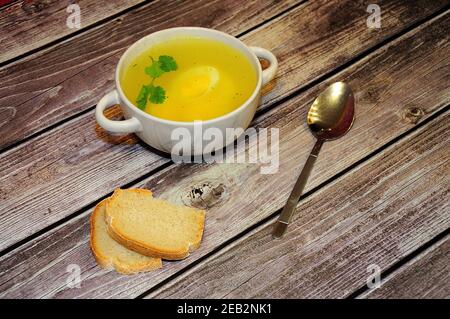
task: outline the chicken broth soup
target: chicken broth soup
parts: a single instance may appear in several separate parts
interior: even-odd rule
[[[185,38],[176,38],[156,44],[136,57],[126,68],[120,80],[125,95],[135,106],[152,115],[164,119],[185,122],[190,122],[196,120],[208,120],[222,116],[234,110],[243,104],[252,94],[256,87],[257,81],[257,72],[247,57],[236,49],[221,42],[205,38],[187,37]]]

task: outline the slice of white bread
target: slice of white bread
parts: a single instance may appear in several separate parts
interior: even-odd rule
[[[177,206],[166,201],[153,198],[150,190],[132,189],[125,190],[117,189],[111,197],[106,206],[106,221],[110,236],[123,245],[128,248],[145,255],[170,260],[178,260],[187,257],[189,253],[198,248],[202,238],[205,219],[205,211],[183,206]]]
[[[101,267],[109,269],[113,268],[120,273],[127,274],[132,274],[140,272],[153,270],[162,267],[162,262],[160,258],[154,258],[142,255],[126,248],[115,241],[108,235],[107,228],[105,221],[105,208],[106,204],[109,199],[105,199],[96,206],[91,216],[90,225],[91,223],[91,234],[90,239],[91,249],[95,258]]]

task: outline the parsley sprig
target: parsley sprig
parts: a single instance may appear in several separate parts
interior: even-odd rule
[[[155,86],[154,84],[155,80],[167,72],[175,71],[178,67],[176,62],[171,56],[163,55],[156,60],[154,60],[151,56],[152,64],[145,68],[145,73],[151,77],[152,79],[150,84],[142,86],[136,101],[138,107],[143,110],[145,109],[148,99],[151,103],[158,104],[164,103],[166,97],[166,93],[164,89],[160,86]]]

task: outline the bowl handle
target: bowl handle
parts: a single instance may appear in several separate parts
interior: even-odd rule
[[[110,132],[117,133],[132,133],[142,131],[142,126],[138,119],[134,117],[126,120],[116,121],[106,118],[104,114],[104,110],[109,107],[120,103],[120,101],[117,90],[113,90],[107,94],[101,99],[97,105],[95,114],[97,122],[101,127]]]
[[[277,59],[273,53],[263,48],[251,46],[250,49],[258,58],[262,58],[268,60],[270,64],[270,66],[266,69],[262,71],[262,85],[264,85],[271,81],[274,78],[278,68],[278,63]]]

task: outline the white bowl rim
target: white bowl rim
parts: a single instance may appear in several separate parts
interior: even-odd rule
[[[224,32],[213,29],[200,27],[175,27],[173,28],[169,28],[154,32],[140,39],[132,44],[122,55],[116,68],[115,77],[116,88],[119,92],[120,98],[142,116],[167,124],[179,126],[192,126],[200,120],[190,121],[185,121],[187,122],[169,120],[157,117],[143,111],[136,106],[127,98],[122,89],[119,76],[120,70],[125,58],[133,48],[137,46],[140,43],[153,36],[164,33],[178,31],[190,31],[197,30],[217,34],[227,38],[236,43],[244,50],[250,53],[256,66],[257,66],[258,80],[254,90],[250,97],[240,106],[234,110],[219,117],[208,120],[201,120],[202,124],[214,124],[216,123],[232,117],[251,104],[260,92],[262,83],[262,69],[259,60],[253,51],[239,39]]]

